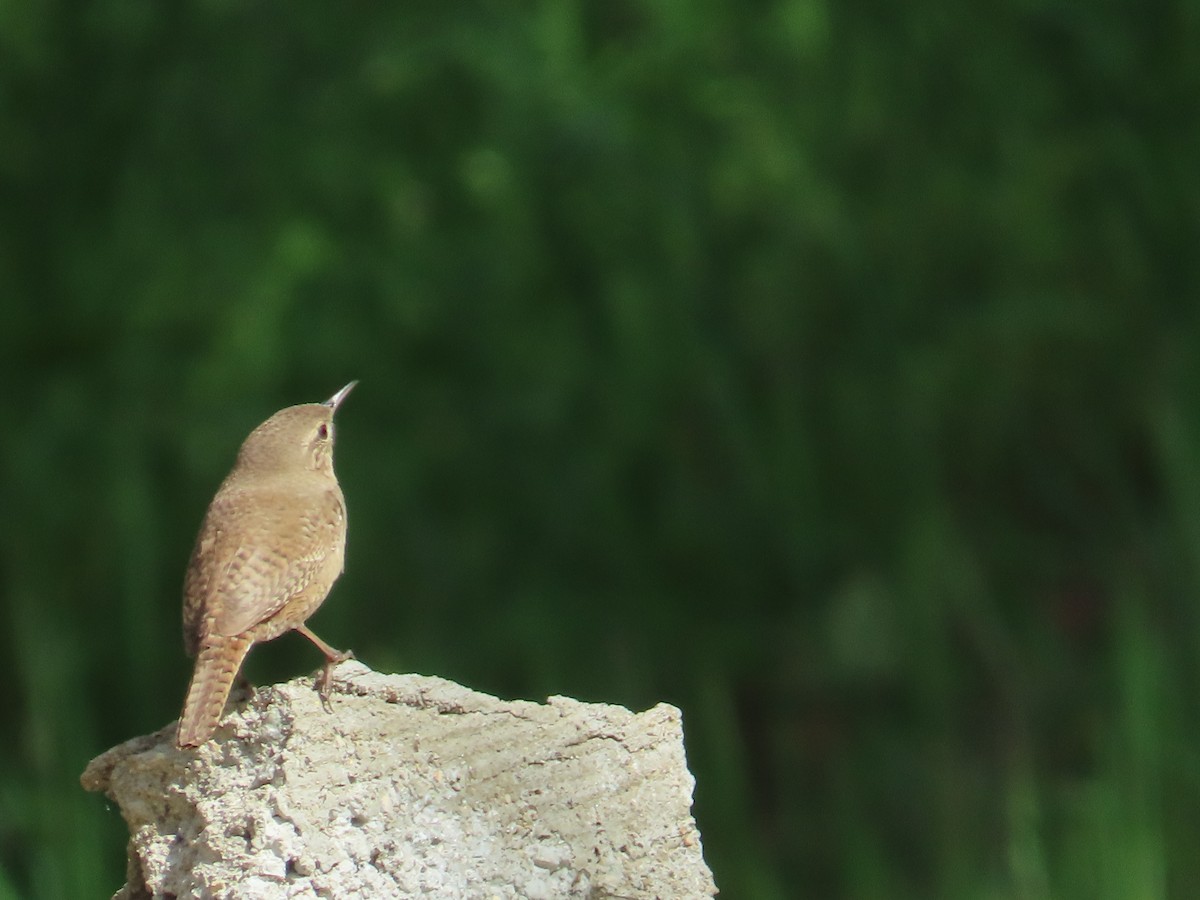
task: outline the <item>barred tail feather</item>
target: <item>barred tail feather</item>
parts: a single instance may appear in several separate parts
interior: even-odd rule
[[[204,643],[197,657],[183,712],[179,722],[176,744],[181,748],[198,746],[208,739],[217,726],[236,675],[253,642],[249,637],[239,635]]]

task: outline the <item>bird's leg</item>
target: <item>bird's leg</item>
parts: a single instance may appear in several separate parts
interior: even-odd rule
[[[321,639],[304,624],[299,624],[295,630],[310,640],[324,655],[326,659],[325,668],[317,683],[318,692],[324,705],[328,708],[332,668],[343,661],[354,658],[353,651],[340,651],[335,649]]]

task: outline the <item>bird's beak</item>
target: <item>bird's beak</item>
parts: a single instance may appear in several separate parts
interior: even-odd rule
[[[335,412],[342,402],[357,384],[357,379],[347,384],[326,401],[322,404],[328,407]]]

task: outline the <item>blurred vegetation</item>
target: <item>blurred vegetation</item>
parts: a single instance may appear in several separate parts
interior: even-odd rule
[[[245,433],[279,406],[324,398],[352,377],[362,381],[340,416],[339,469],[352,515],[347,573],[313,625],[377,669],[438,674],[502,696],[570,695],[642,708],[664,699],[682,707],[705,851],[726,898],[1147,898],[1200,896],[1200,333],[1197,7],[1182,3],[833,4],[819,0],[408,4],[48,2],[0,4],[0,350],[4,363],[0,565],[0,897],[104,897],[122,882],[124,823],[76,780],[89,757],[176,717],[189,671],[179,639],[179,584],[199,518]],[[253,653],[248,674],[262,682],[318,667],[306,642],[288,636]]]

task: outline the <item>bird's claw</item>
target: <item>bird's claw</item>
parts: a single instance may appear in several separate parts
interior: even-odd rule
[[[355,658],[353,651],[347,650],[327,659],[326,663],[321,675],[317,680],[316,685],[322,706],[327,712],[332,712],[330,698],[332,691],[332,681],[333,669],[342,662]]]

